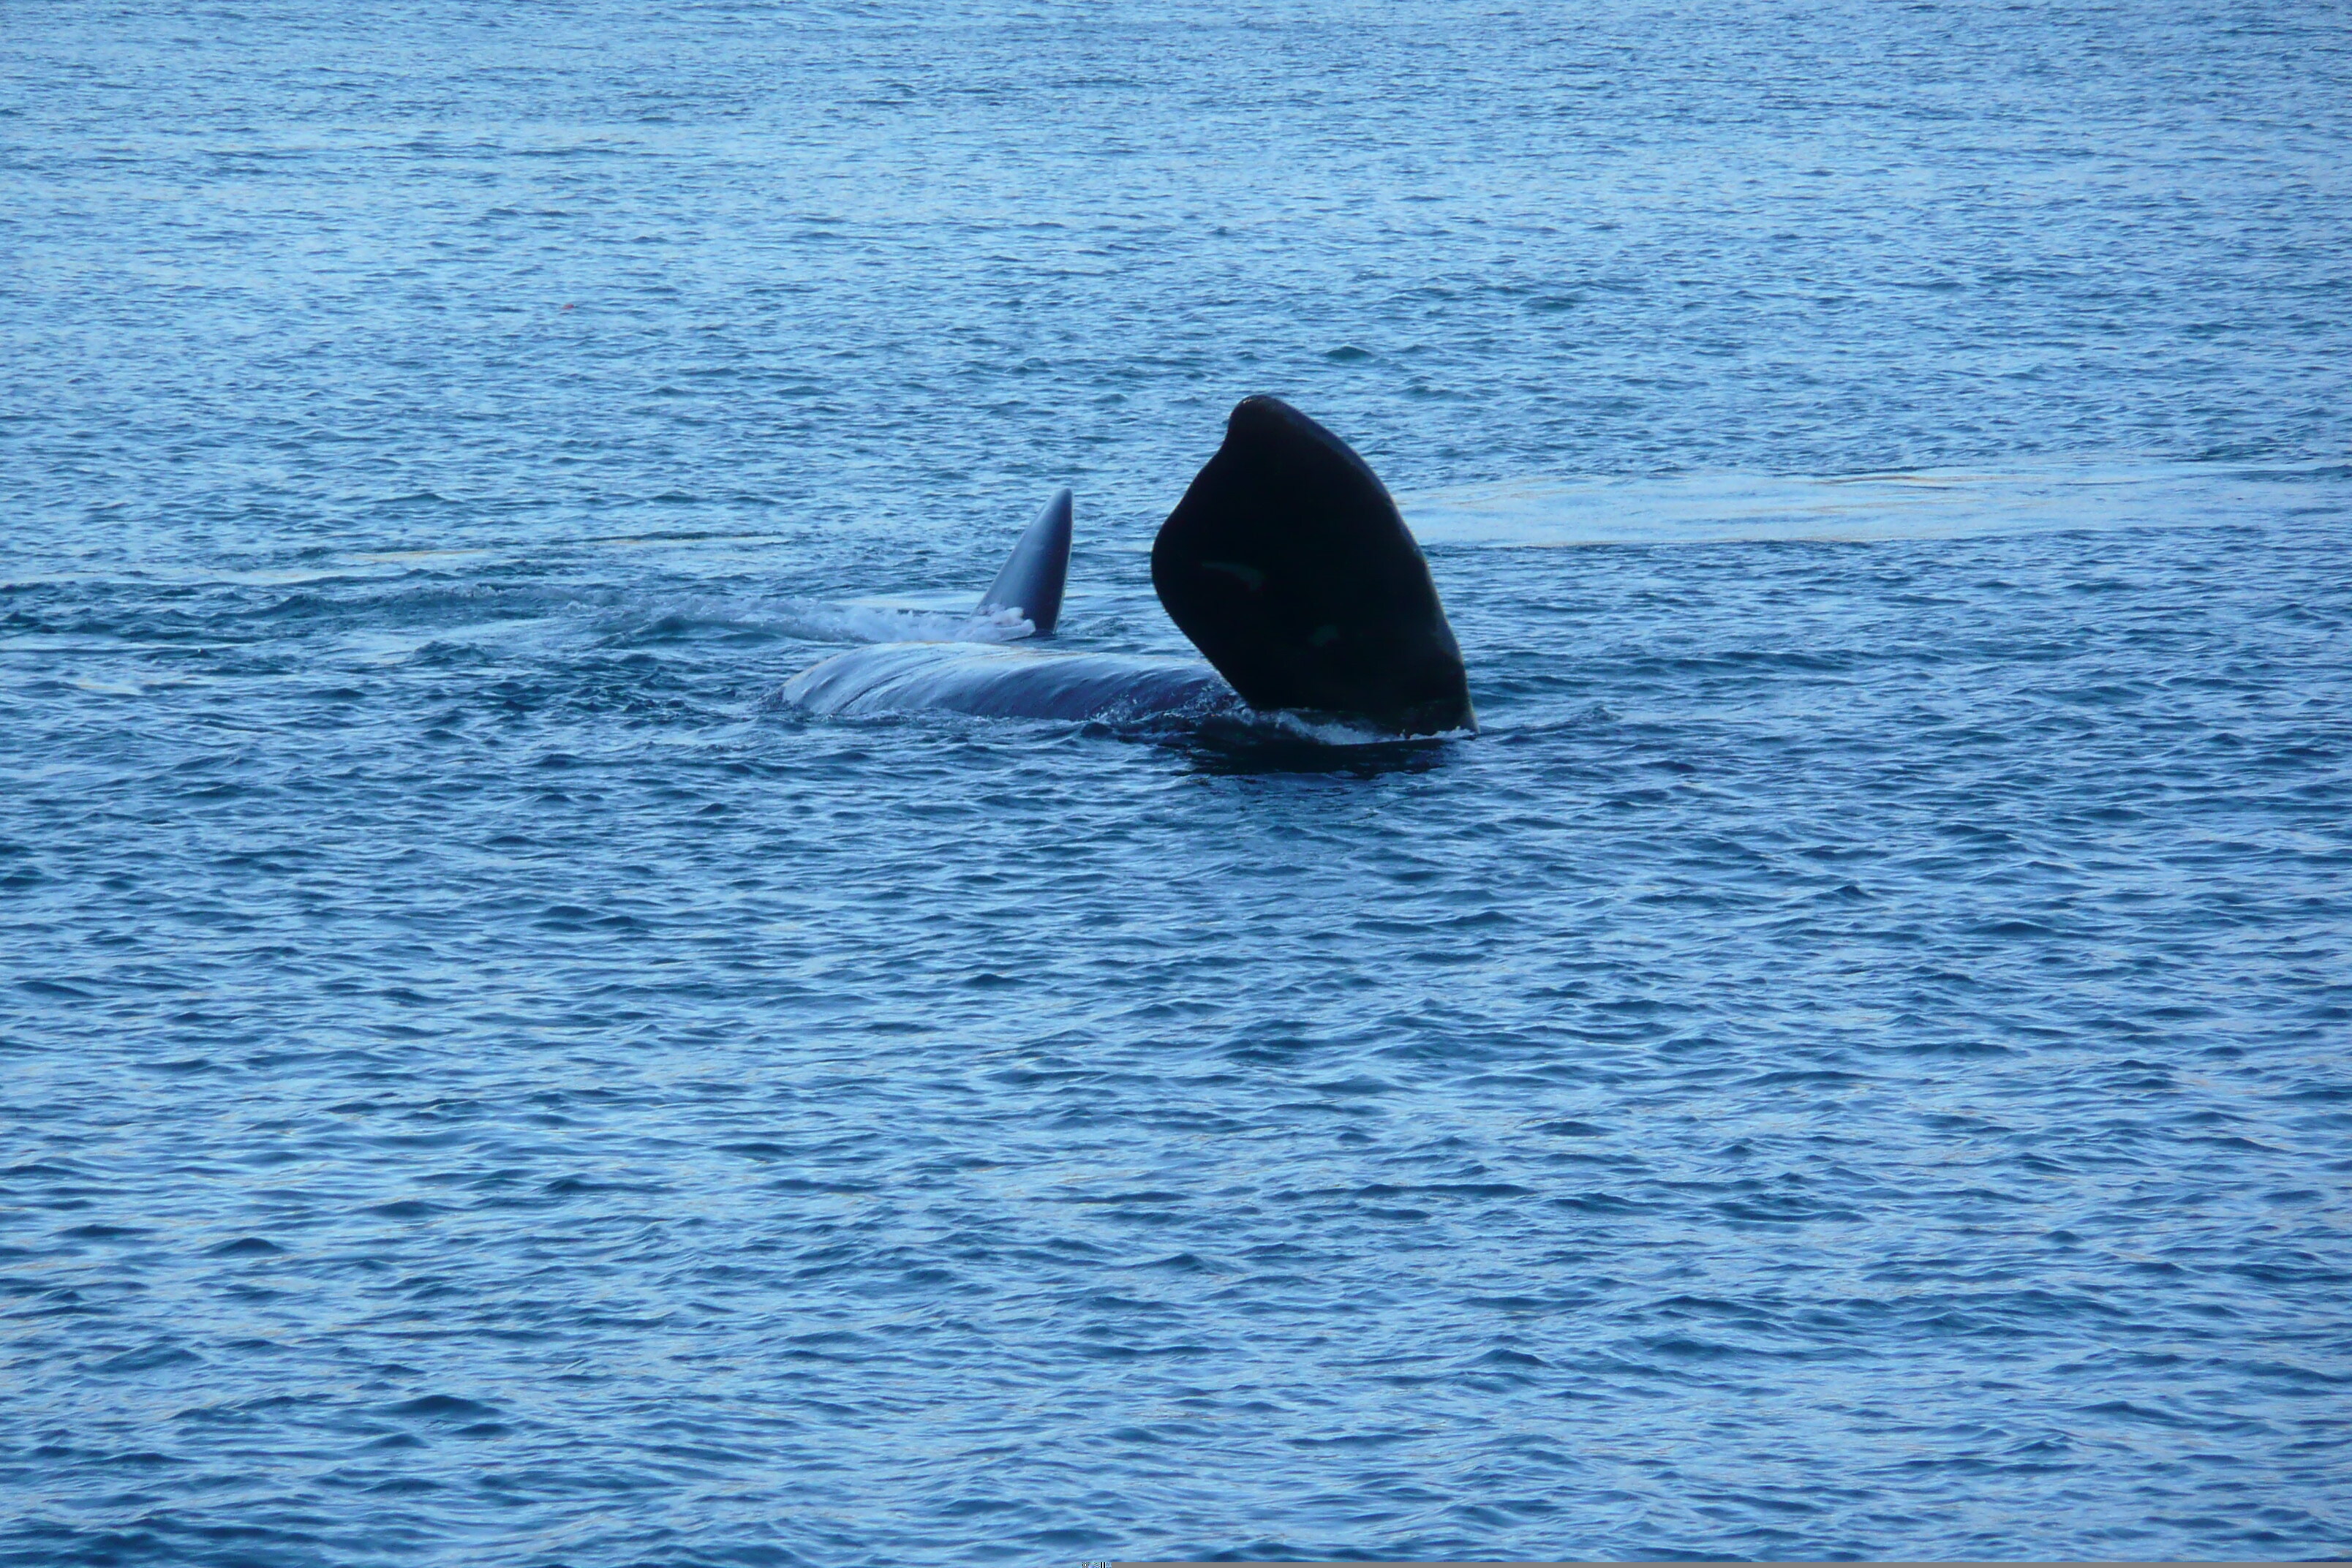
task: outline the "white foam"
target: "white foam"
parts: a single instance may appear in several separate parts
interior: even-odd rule
[[[1249,710],[1253,722],[1288,738],[1337,748],[1380,746],[1471,739],[1476,731],[1462,729],[1424,735],[1405,736],[1338,715],[1276,709],[1271,711]]]
[[[1035,626],[1016,610],[1010,609],[982,616],[869,601],[845,603],[803,602],[788,605],[776,621],[776,629],[814,641],[876,643],[915,642],[1011,643],[1033,637]]]

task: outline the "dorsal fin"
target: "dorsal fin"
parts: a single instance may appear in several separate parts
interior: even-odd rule
[[[1034,636],[1046,637],[1055,630],[1063,599],[1072,538],[1073,494],[1067,488],[1057,490],[1018,539],[1009,558],[980,602],[976,614],[982,616],[1015,609],[1034,626]]]
[[[1363,460],[1338,437],[1277,398],[1258,395],[1242,401],[1230,416],[1224,439],[1161,528],[1150,553],[1153,586],[1172,620],[1253,708],[1322,710],[1368,720],[1404,735],[1476,728],[1464,663],[1423,558],[1386,490]]]

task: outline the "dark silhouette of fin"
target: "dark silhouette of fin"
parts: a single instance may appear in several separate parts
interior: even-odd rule
[[[1360,458],[1339,437],[1276,397],[1254,395],[1232,411],[1224,439],[1161,527],[1151,552],[1152,584],[1171,619],[1253,709],[1326,711],[1361,720],[1407,736],[1476,728],[1464,663],[1423,558],[1385,489]]]
[[[1003,568],[981,600],[975,614],[985,616],[1009,609],[1018,610],[1034,626],[1036,637],[1051,636],[1056,625],[1064,595],[1072,536],[1072,492],[1066,489],[1058,489],[1020,537]]]

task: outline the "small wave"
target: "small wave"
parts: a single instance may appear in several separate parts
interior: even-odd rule
[[[814,641],[874,643],[920,642],[1011,643],[1034,635],[1034,625],[1011,609],[981,616],[887,605],[818,602],[790,605],[777,621],[778,627],[791,635]]]
[[[1262,713],[1236,705],[1189,720],[1180,728],[1160,729],[1153,737],[1189,753],[1192,766],[1202,773],[1223,775],[1342,773],[1365,779],[1397,773],[1423,773],[1442,764],[1455,741],[1467,738],[1467,731],[1406,739],[1330,718],[1284,712]]]

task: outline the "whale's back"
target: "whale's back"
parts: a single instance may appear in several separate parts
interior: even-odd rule
[[[782,700],[818,714],[856,716],[939,709],[980,716],[1075,721],[1126,719],[1194,708],[1206,710],[1231,705],[1235,700],[1226,683],[1206,665],[1105,653],[1058,653],[987,643],[918,642],[870,645],[829,658],[785,683]]]

